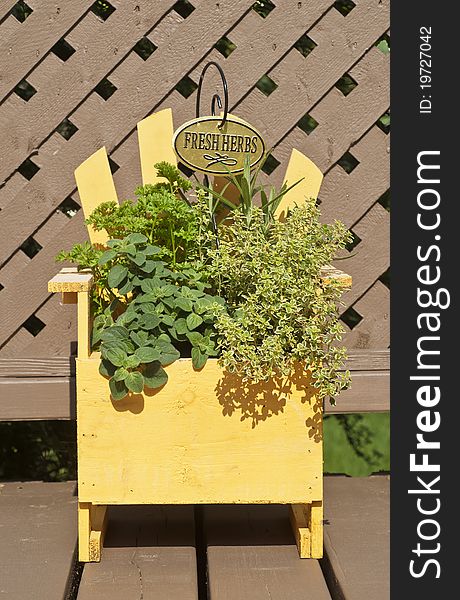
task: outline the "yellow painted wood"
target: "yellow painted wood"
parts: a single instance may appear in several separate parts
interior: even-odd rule
[[[216,361],[211,359],[200,373],[193,370],[190,359],[182,359],[166,368],[171,380],[159,391],[135,395],[121,401],[111,401],[107,380],[98,374],[99,357],[96,353],[90,359],[77,359],[77,414],[78,424],[79,498],[81,502],[109,504],[285,503],[299,504],[321,499],[322,482],[321,403],[315,396],[307,375],[301,376],[300,369],[278,390],[274,382],[250,390],[233,376],[224,376]],[[307,419],[314,419],[316,429],[306,426]]]
[[[311,541],[311,557],[316,559],[323,558],[323,501],[315,501],[311,503],[310,510],[310,519]]]
[[[172,139],[174,131],[173,124],[172,110],[168,108],[153,114],[139,122],[137,125],[139,145],[142,179],[144,184],[154,184],[165,179],[157,176],[154,166],[157,162],[165,161],[175,165],[178,163],[172,145]]]
[[[303,178],[304,179],[284,195],[276,211],[278,218],[283,219],[286,215],[288,209],[296,204],[300,204],[311,198],[316,199],[323,179],[323,175],[319,168],[308,158],[296,149],[293,148],[284,179],[288,186],[293,184]]]
[[[79,502],[78,507],[78,522],[79,544],[79,560],[82,562],[99,562],[101,558],[101,552],[107,524],[107,507],[94,505],[87,503]]]
[[[112,201],[118,203],[118,199],[109,164],[106,148],[104,147],[94,153],[75,170],[75,177],[85,218],[88,218],[95,208],[103,202]],[[95,231],[92,226],[88,226],[88,231],[91,242],[95,244],[105,244],[108,238],[106,231]]]
[[[75,292],[87,291],[91,289],[93,282],[93,277],[91,272],[85,271],[78,272],[76,268],[64,268],[48,282],[48,292],[59,292],[63,293],[70,292],[70,293]]]
[[[90,560],[89,551],[89,542],[91,530],[90,515],[91,503],[78,502],[78,528],[79,550],[79,561],[83,562],[87,562]]]
[[[77,319],[78,326],[77,330],[78,348],[78,358],[85,358],[89,356],[91,352],[91,308],[90,303],[91,299],[89,291],[85,291],[81,292],[78,292],[77,315]]]
[[[310,505],[299,505],[290,505],[290,520],[300,558],[311,558],[311,534],[309,521]]]

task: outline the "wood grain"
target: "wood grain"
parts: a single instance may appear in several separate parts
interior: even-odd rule
[[[325,477],[325,533],[324,540],[326,557],[324,561],[325,575],[334,598],[343,598],[357,600],[388,600],[390,596],[390,562],[389,552],[390,530],[390,497],[390,482],[388,476],[378,476],[362,478],[350,478],[338,476]]]
[[[74,565],[77,535],[75,482],[63,483],[24,482],[18,483],[0,483],[0,529],[1,533],[0,556],[0,595],[9,600],[19,600],[32,599],[61,600],[66,597]]]
[[[318,561],[313,559],[300,560],[289,522],[288,507],[276,506],[210,506],[204,508],[204,531],[207,548],[209,596],[210,600],[283,600],[330,600],[331,597],[325,584]]]
[[[107,380],[98,374],[99,356],[88,359],[77,359],[77,394],[79,485],[79,501],[100,504],[134,504],[267,503],[302,503],[322,499],[322,432],[321,403],[316,399],[307,374],[298,370],[289,381],[273,381],[266,385],[245,386],[237,377],[222,373],[215,359],[210,359],[201,371],[192,370],[191,359],[180,359],[166,368],[170,380],[160,391],[133,395],[121,401],[111,401]]]
[[[101,562],[97,564],[86,563],[78,592],[78,600],[128,600],[132,598],[155,598],[173,600],[197,600],[197,578],[193,508],[189,506],[166,507],[158,506],[128,506],[124,507],[110,507],[108,511],[108,527]]]

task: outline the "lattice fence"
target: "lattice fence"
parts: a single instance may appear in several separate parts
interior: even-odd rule
[[[273,182],[280,183],[291,150],[294,146],[311,158],[326,174],[319,198],[324,220],[342,219],[356,236],[350,258],[339,265],[353,276],[353,290],[347,295],[343,318],[349,330],[346,343],[352,348],[381,351],[389,346],[388,320],[389,216],[388,209],[389,163],[387,125],[389,105],[389,56],[388,52],[389,4],[388,0],[263,0],[190,0],[112,0],[108,1],[4,0],[0,2],[0,306],[0,357],[69,357],[75,337],[74,306],[61,306],[57,297],[49,297],[46,283],[59,269],[53,258],[59,250],[87,237],[72,171],[103,144],[109,151],[119,198],[130,197],[141,179],[138,158],[136,123],[153,111],[172,106],[176,125],[194,117],[195,89],[203,65],[212,58],[223,66],[229,83],[231,111],[256,125],[274,151],[266,170]]]

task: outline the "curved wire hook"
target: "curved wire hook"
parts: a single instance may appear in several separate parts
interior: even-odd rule
[[[201,91],[205,73],[210,66],[215,66],[219,72],[222,82],[224,94],[224,112],[222,120],[218,127],[221,128],[225,125],[227,119],[228,109],[228,87],[226,78],[222,68],[216,61],[211,61],[206,64],[201,73],[197,91],[196,104],[196,118],[200,117],[200,111]],[[211,111],[212,115],[215,115],[215,110],[216,102],[219,109],[222,109],[222,102],[220,97],[218,94],[214,94],[211,103]]]

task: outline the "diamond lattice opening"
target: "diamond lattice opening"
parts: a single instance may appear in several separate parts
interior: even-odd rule
[[[261,17],[266,18],[275,7],[275,3],[274,5],[270,0],[256,0],[256,2],[252,5],[252,9],[260,15]]]
[[[352,330],[361,322],[363,318],[357,311],[350,307],[340,317],[343,322]]]
[[[43,248],[31,235],[20,247],[20,251],[21,250],[31,259]]]
[[[31,97],[37,93],[37,91],[28,81],[24,79],[15,87],[13,91],[20,97],[27,102],[29,101]]]
[[[69,218],[71,218],[76,215],[76,214],[81,208],[78,203],[74,201],[71,197],[67,197],[57,208],[57,212],[58,211],[62,213]]]
[[[22,326],[31,334],[35,337],[43,330],[46,325],[35,315],[33,315],[24,322]]]
[[[307,113],[301,118],[297,124],[298,127],[308,135],[318,126],[318,122],[310,115]]]
[[[140,40],[139,40],[133,48],[134,52],[140,56],[144,61],[148,59],[158,47],[150,41],[147,37],[144,37]]]
[[[176,84],[175,88],[184,98],[188,98],[198,87],[196,83],[187,75]]]
[[[335,87],[340,91],[341,91],[344,96],[346,96],[358,85],[356,81],[347,73],[346,73],[336,82]]]
[[[235,50],[236,46],[232,41],[225,36],[224,36],[216,43],[214,47],[226,58]]]
[[[350,234],[352,235],[352,240],[346,245],[346,249],[349,253],[350,252],[361,242],[361,239],[354,231],[350,230]]]
[[[341,166],[347,173],[351,173],[359,164],[359,162],[351,153],[347,151],[337,162],[337,164]]]
[[[13,7],[9,13],[14,16],[19,22],[23,23],[33,11],[23,0],[19,0]]]
[[[175,11],[175,12],[179,14],[182,18],[186,19],[195,9],[195,7],[187,0],[178,0],[171,9]]]
[[[391,122],[390,113],[391,112],[387,111],[379,118],[376,124],[385,134],[388,134],[390,130],[390,126]]]
[[[258,89],[268,97],[273,93],[278,86],[268,75],[263,75],[256,84],[256,88]]]
[[[382,283],[389,289],[390,289],[391,272],[390,267],[377,279]]]
[[[355,8],[356,4],[351,0],[336,0],[333,5],[335,9],[339,11],[343,16],[346,16]]]
[[[389,212],[390,212],[390,206],[391,196],[390,189],[388,189],[377,201],[379,204]]]
[[[273,157],[273,155],[268,155],[263,165],[261,170],[268,175],[269,175],[280,165],[280,161]]]
[[[114,94],[117,89],[106,77],[93,89],[97,93],[106,101]]]
[[[75,49],[64,39],[60,39],[50,50],[63,61],[67,61],[75,52]]]
[[[56,130],[64,139],[69,140],[79,129],[66,117],[59,125]]]
[[[24,177],[28,180],[32,179],[41,168],[35,164],[29,157],[17,168],[18,172]]]
[[[391,45],[390,42],[390,37],[388,33],[385,33],[382,37],[378,39],[374,45],[382,52],[385,54],[389,54]]]
[[[308,56],[317,45],[306,33],[294,44],[294,48],[298,50],[304,57]]]
[[[97,16],[104,21],[108,19],[115,10],[115,6],[114,8],[110,3],[105,0],[97,0],[92,6],[90,10]]]

